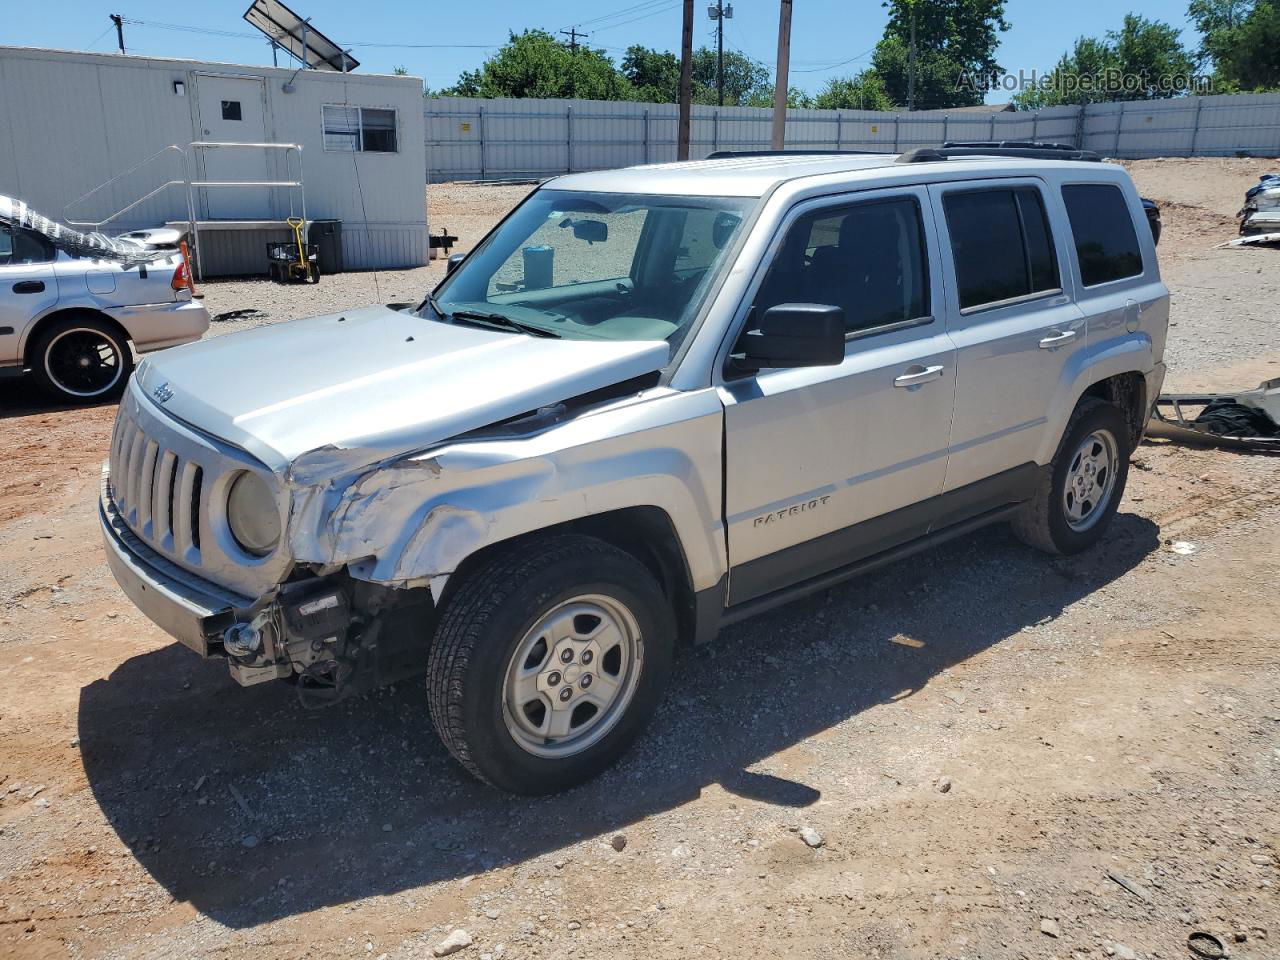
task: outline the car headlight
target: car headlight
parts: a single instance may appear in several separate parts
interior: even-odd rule
[[[263,556],[274,550],[280,539],[281,529],[280,517],[272,490],[265,480],[255,473],[246,471],[241,473],[232,483],[227,499],[227,518],[231,533],[239,545],[248,553]]]

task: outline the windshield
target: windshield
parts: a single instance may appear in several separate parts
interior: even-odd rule
[[[571,339],[675,340],[686,330],[754,200],[743,199],[591,193],[542,189],[533,194],[437,289],[433,303],[444,316],[459,322],[483,322],[483,315],[514,322],[531,333],[539,331]]]

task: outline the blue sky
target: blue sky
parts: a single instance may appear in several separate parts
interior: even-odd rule
[[[350,47],[366,72],[388,72],[400,64],[435,88],[452,83],[460,72],[481,62],[488,50],[503,43],[509,31],[535,27],[556,31],[578,25],[590,35],[587,41],[619,59],[632,42],[676,51],[680,37],[680,4],[675,0],[466,0],[294,0],[289,5],[336,41]],[[119,12],[127,19],[125,41],[129,53],[269,65],[270,48],[241,17],[249,0],[204,0],[185,4],[108,0],[49,0],[41,3],[7,3],[3,43],[108,52],[115,49],[115,34],[106,14]],[[1009,71],[1050,67],[1077,35],[1099,35],[1118,26],[1127,9],[1183,28],[1184,43],[1194,47],[1198,38],[1185,19],[1186,0],[1151,0],[1128,7],[1108,0],[1074,0],[1068,4],[1040,0],[1007,0],[1006,13],[1012,29],[1005,34],[997,57]],[[796,0],[793,20],[792,83],[810,91],[818,90],[828,77],[845,75],[865,66],[887,18],[878,0]],[[736,0],[725,44],[773,66],[776,51],[777,0]],[[695,45],[714,43],[705,0],[697,0]],[[156,23],[196,28],[209,33],[165,28]]]

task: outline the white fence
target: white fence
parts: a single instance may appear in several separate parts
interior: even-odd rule
[[[864,111],[788,110],[785,145],[790,149],[894,152],[956,140],[1037,140],[1068,143],[1117,157],[1235,155],[1280,156],[1280,93],[1199,97],[1053,108],[1034,112],[985,113],[932,111],[896,114]],[[677,105],[576,100],[435,98],[425,102],[428,181],[546,177],[563,173],[675,160]],[[696,160],[719,150],[762,150],[770,147],[772,110],[768,108],[694,106],[692,117],[690,156]]]

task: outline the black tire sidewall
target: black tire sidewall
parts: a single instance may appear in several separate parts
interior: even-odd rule
[[[1131,451],[1128,425],[1122,412],[1114,405],[1099,403],[1086,411],[1075,423],[1064,439],[1052,470],[1048,517],[1051,538],[1058,550],[1065,554],[1077,553],[1090,547],[1104,535],[1125,493]],[[1117,453],[1114,488],[1103,513],[1094,524],[1084,531],[1078,531],[1071,528],[1067,520],[1062,496],[1074,452],[1087,436],[1100,429],[1106,429],[1115,438]]]
[[[69,316],[54,323],[40,333],[32,351],[32,374],[43,392],[53,400],[69,404],[92,404],[117,400],[122,395],[134,368],[133,355],[128,338],[123,336],[109,324],[93,316]],[[47,354],[54,341],[62,334],[75,329],[87,329],[92,330],[110,341],[120,358],[122,372],[110,389],[91,396],[83,396],[67,392],[48,375],[46,368]]]
[[[467,694],[462,707],[470,758],[488,781],[503,789],[524,795],[556,792],[592,778],[616,761],[637,737],[660,702],[670,670],[673,653],[674,625],[667,600],[647,570],[638,562],[620,553],[583,557],[540,572],[515,591],[485,625],[471,656],[465,683]],[[519,641],[548,610],[572,597],[597,593],[616,599],[632,613],[640,629],[642,660],[640,677],[629,705],[606,736],[581,753],[565,758],[541,758],[528,753],[512,738],[503,718],[503,682],[508,663]]]

